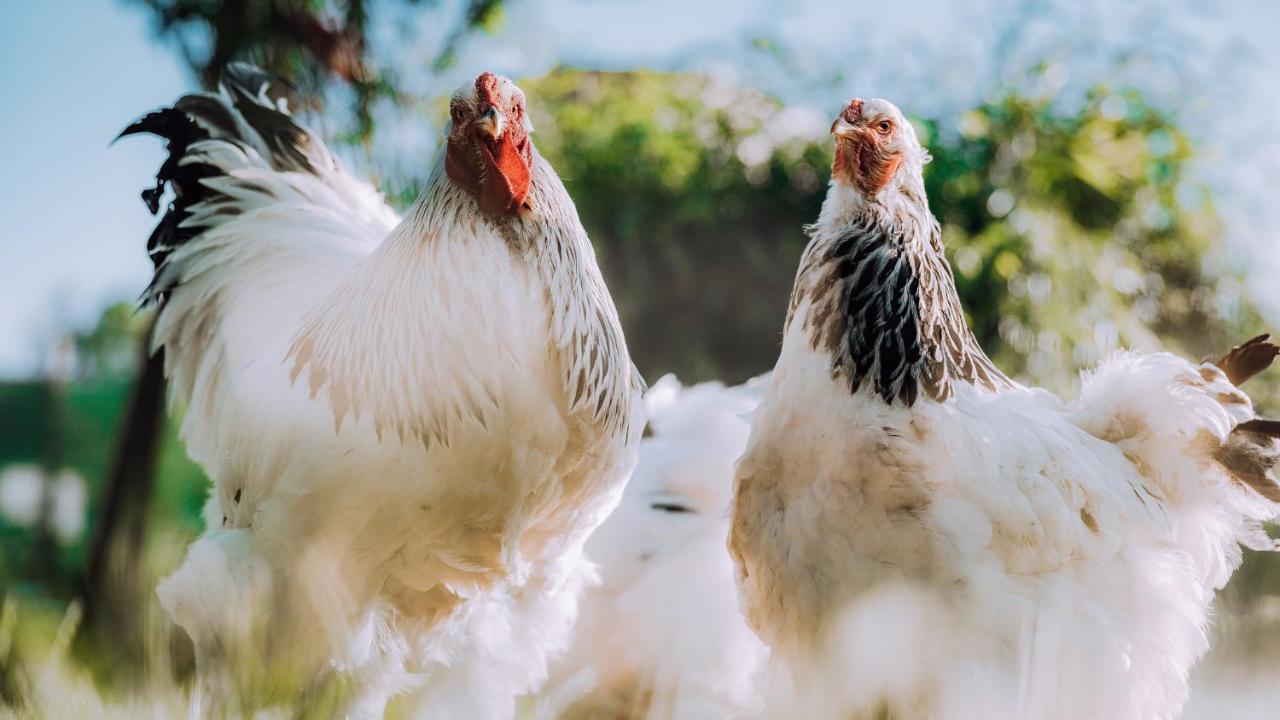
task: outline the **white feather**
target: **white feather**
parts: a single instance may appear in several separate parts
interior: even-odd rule
[[[581,545],[616,503],[632,463],[643,411],[614,310],[571,202],[551,168],[534,153],[530,205],[514,231],[532,236],[524,248],[479,213],[474,200],[446,177],[441,157],[419,202],[399,221],[372,188],[336,167],[309,172],[278,172],[264,161],[262,138],[246,145],[213,140],[192,144],[184,162],[211,165],[221,173],[204,181],[218,200],[195,205],[186,223],[204,230],[172,251],[160,272],[169,289],[158,316],[153,343],[164,348],[175,399],[187,406],[182,431],[189,452],[216,481],[213,524],[160,591],[165,608],[195,638],[207,637],[230,669],[248,657],[292,655],[305,674],[333,666],[354,680],[349,715],[378,717],[390,694],[407,691],[429,717],[510,718],[517,695],[534,690],[546,675],[548,658],[565,645],[581,587],[591,572]],[[237,616],[273,619],[254,633],[228,633],[225,606],[262,567],[268,573],[252,603],[235,605]]]
[[[1174,718],[1187,698],[1187,672],[1207,648],[1208,603],[1240,561],[1240,544],[1262,544],[1259,522],[1276,514],[1276,506],[1234,484],[1197,439],[1202,432],[1220,439],[1240,418],[1240,411],[1219,404],[1215,383],[1194,385],[1199,368],[1169,354],[1116,356],[1086,380],[1079,401],[1066,406],[1042,391],[987,392],[959,384],[953,403],[896,407],[836,385],[805,338],[789,334],[738,473],[748,479],[769,468],[773,483],[793,492],[782,531],[758,537],[752,552],[786,556],[786,563],[751,567],[806,569],[826,580],[810,587],[780,575],[747,576],[742,587],[749,617],[768,618],[764,637],[773,647],[772,706],[779,717],[824,716],[889,708],[902,717],[977,718]],[[774,511],[751,503],[737,505],[740,522],[768,521]],[[919,507],[898,517],[885,509],[920,501]],[[832,641],[813,643],[812,632],[831,632]]]
[[[652,435],[641,442],[639,463],[618,508],[591,538],[586,551],[600,567],[601,583],[587,591],[568,655],[557,664],[542,700],[544,715],[566,718],[615,717],[660,720],[743,717],[754,709],[757,693],[751,682],[765,652],[738,612],[732,564],[724,549],[733,465],[746,442],[749,415],[758,398],[762,380],[729,389],[716,382],[684,387],[670,374],[657,381],[645,397]]]

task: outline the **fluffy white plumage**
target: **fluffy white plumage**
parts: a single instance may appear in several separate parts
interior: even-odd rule
[[[744,622],[738,609],[732,564],[725,550],[734,464],[747,441],[749,415],[759,398],[763,378],[733,388],[710,382],[685,388],[670,374],[654,384],[645,397],[652,435],[641,442],[639,461],[620,505],[586,544],[589,557],[600,566],[601,583],[583,594],[580,616],[568,654],[553,666],[552,680],[542,698],[545,713],[565,720],[596,718],[668,720],[745,717],[755,711],[758,697],[753,678],[766,652]]]
[[[315,137],[291,119],[260,72],[236,66],[219,95],[189,96],[131,127],[167,136],[176,165],[160,171],[179,195],[152,241],[158,269],[150,294],[160,304],[153,344],[164,351],[175,398],[188,406],[181,431],[189,452],[215,479],[207,532],[158,591],[163,605],[195,641],[201,665],[223,671],[210,690],[221,703],[250,696],[262,662],[300,667],[303,682],[329,665],[342,672],[355,689],[343,714],[379,717],[390,694],[412,691],[423,717],[510,718],[516,697],[541,685],[550,655],[563,647],[574,619],[578,590],[591,573],[581,545],[617,502],[643,425],[639,377],[629,360],[615,313],[571,201],[553,170],[529,145],[529,193],[521,211],[485,215],[439,160],[423,194],[404,219],[398,219],[372,188],[348,175]],[[487,74],[455,95],[455,122],[497,109],[497,132],[521,127],[524,96],[509,82]]]
[[[731,540],[746,618],[771,650],[767,688],[770,717],[989,719],[1040,718],[1164,719],[1176,717],[1187,697],[1187,671],[1208,647],[1205,631],[1211,599],[1241,560],[1240,546],[1272,548],[1259,523],[1276,515],[1277,505],[1235,479],[1218,460],[1234,429],[1255,416],[1249,400],[1212,364],[1197,365],[1167,353],[1116,355],[1086,377],[1078,400],[1068,403],[1000,376],[965,327],[933,218],[928,214],[920,171],[927,157],[896,107],[880,100],[852,102],[832,129],[839,137],[832,185],[800,270],[779,360],[755,416],[747,449],[737,469]]]

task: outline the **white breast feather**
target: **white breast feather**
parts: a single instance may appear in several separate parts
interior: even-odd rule
[[[1270,547],[1258,523],[1276,513],[1274,504],[1234,484],[1213,460],[1204,436],[1219,441],[1253,410],[1246,404],[1223,404],[1222,393],[1243,396],[1223,379],[1204,382],[1199,368],[1170,354],[1121,354],[1087,376],[1079,399],[1067,406],[1046,392],[1022,388],[995,393],[960,384],[953,402],[896,409],[831,382],[825,358],[797,330],[809,308],[801,306],[759,410],[738,477],[758,471],[765,447],[791,464],[787,476],[863,484],[868,471],[847,459],[869,454],[856,445],[886,428],[919,428],[914,449],[930,501],[919,517],[935,559],[927,575],[891,576],[856,567],[857,558],[890,558],[911,536],[894,530],[882,537],[834,499],[818,499],[807,517],[789,510],[782,554],[809,559],[828,593],[848,593],[831,611],[807,619],[833,628],[833,644],[775,662],[770,672],[773,707],[821,715],[884,706],[941,718],[1173,718],[1186,699],[1188,668],[1207,648],[1208,601],[1240,562],[1240,544]],[[887,503],[886,497],[863,495],[868,506]],[[795,587],[788,597],[804,597],[804,587]]]

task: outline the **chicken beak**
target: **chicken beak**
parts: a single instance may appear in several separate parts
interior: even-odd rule
[[[853,138],[857,136],[859,131],[857,127],[842,117],[838,117],[832,124],[830,132],[838,137],[845,138]]]
[[[502,114],[498,113],[495,108],[491,107],[475,121],[475,125],[493,140],[496,140],[500,138],[504,129],[505,120]]]

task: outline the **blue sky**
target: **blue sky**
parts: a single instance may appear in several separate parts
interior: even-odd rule
[[[1280,74],[1280,3],[1229,0],[1212,8],[1193,0],[1114,3],[1101,0],[976,0],[966,3],[925,0],[867,11],[862,4],[839,0],[691,2],[687,0],[509,0],[501,33],[474,37],[462,45],[456,69],[440,78],[423,72],[446,25],[436,16],[418,16],[400,30],[388,18],[373,39],[385,58],[428,92],[445,92],[483,67],[518,77],[543,73],[558,63],[621,69],[638,67],[709,72],[828,114],[851,94],[891,96],[915,114],[946,118],[999,90],[1007,70],[1049,56],[1061,58],[1068,84],[1062,98],[1101,80],[1134,85],[1174,112],[1203,147],[1199,178],[1214,188],[1227,227],[1218,261],[1251,270],[1251,292],[1280,324],[1280,253],[1274,252],[1280,233],[1280,107],[1274,78]],[[154,40],[146,11],[120,0],[46,0],[3,3],[0,12],[0,320],[0,378],[29,374],[53,339],[68,328],[89,326],[107,302],[135,298],[151,271],[143,247],[153,221],[137,197],[162,158],[160,142],[139,138],[108,145],[126,123],[195,86],[175,52]],[[382,157],[415,161],[430,148],[433,131],[412,120],[379,133]],[[756,37],[766,37],[788,51],[785,62],[751,48]],[[1130,52],[1129,69],[1116,76],[1109,65],[1118,52]],[[1009,17],[1031,16],[1014,38],[1008,35]],[[463,0],[441,0],[446,12],[457,12]],[[1182,81],[1169,83],[1174,68]]]
[[[108,146],[115,134],[143,111],[172,100],[190,81],[175,55],[152,41],[147,17],[138,9],[107,0],[44,0],[40,2],[7,2],[0,15],[0,134],[5,148],[0,170],[0,377],[28,372],[34,366],[53,329],[91,323],[106,302],[134,297],[145,283],[150,267],[143,248],[152,221],[137,196],[163,157],[159,143],[138,140]]]

